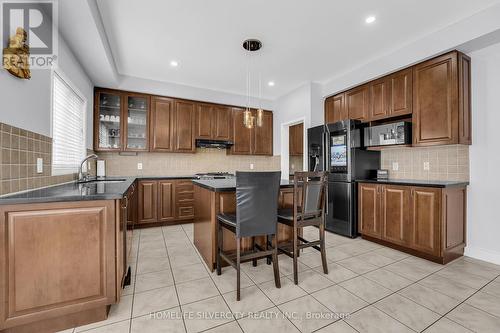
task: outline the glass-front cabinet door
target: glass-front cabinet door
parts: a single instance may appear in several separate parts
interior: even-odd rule
[[[94,144],[94,149],[100,151],[105,151],[122,150],[122,129],[121,125],[122,109],[122,96],[120,93],[104,92],[97,92],[96,96],[95,129],[96,136]]]
[[[142,95],[134,95],[126,95],[126,102],[127,102],[124,122],[125,132],[125,150],[130,151],[144,151],[148,150],[148,125],[149,103],[149,97]]]

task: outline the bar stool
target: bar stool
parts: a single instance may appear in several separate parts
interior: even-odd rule
[[[217,274],[221,276],[221,258],[237,270],[237,301],[240,301],[240,263],[252,260],[253,266],[257,266],[257,258],[272,258],[275,282],[277,288],[281,288],[278,264],[277,236],[277,217],[281,172],[236,172],[236,214],[217,214],[217,253],[216,260]],[[223,252],[223,231],[222,227],[234,233],[236,238],[236,256]],[[243,237],[252,237],[252,247],[250,251],[241,254],[241,241]],[[255,243],[255,236],[266,236],[266,241],[265,249]],[[276,245],[270,249],[268,239],[274,235]]]
[[[294,284],[298,284],[297,260],[299,255],[299,250],[305,248],[312,247],[321,253],[322,264],[324,273],[328,275],[325,246],[325,230],[324,207],[327,176],[326,172],[296,172],[294,175],[294,191],[293,208],[278,210],[278,222],[289,226],[293,228],[293,241],[278,247],[279,251],[287,255],[293,259]],[[313,241],[309,241],[298,235],[300,229],[307,226],[315,226],[319,227],[319,240]],[[302,198],[301,202],[299,202],[299,197],[300,193]]]

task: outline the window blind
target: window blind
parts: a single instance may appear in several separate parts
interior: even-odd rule
[[[85,102],[68,83],[64,80],[55,72],[53,78],[53,132],[52,174],[59,175],[73,173],[77,172],[81,161],[85,156]]]

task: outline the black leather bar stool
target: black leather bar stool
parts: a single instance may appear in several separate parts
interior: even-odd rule
[[[276,288],[281,288],[277,255],[277,245],[269,249],[268,240],[270,236],[276,238],[277,228],[277,217],[281,172],[236,172],[236,215],[222,214],[217,215],[217,255],[216,259],[217,275],[221,275],[221,258],[237,270],[237,300],[240,301],[240,263],[252,260],[255,267],[257,264],[257,259],[267,257],[272,258]],[[223,252],[223,228],[233,231],[236,237],[236,256]],[[252,250],[241,254],[241,241],[242,237],[252,237]],[[265,249],[255,244],[255,236],[266,236],[266,245]]]
[[[300,250],[305,248],[312,247],[321,252],[322,264],[324,273],[328,275],[325,246],[325,226],[324,211],[325,195],[327,180],[327,176],[325,172],[296,172],[294,175],[294,191],[293,208],[287,209],[280,209],[278,213],[278,222],[285,224],[293,228],[293,241],[288,243],[283,244],[279,247],[279,251],[284,253],[293,259],[294,283],[298,284],[297,260]],[[319,240],[313,241],[309,241],[298,235],[300,229],[307,226],[315,226],[319,227]]]

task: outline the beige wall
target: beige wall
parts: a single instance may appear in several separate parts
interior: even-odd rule
[[[254,164],[254,171],[280,171],[280,156],[252,156],[226,155],[226,150],[210,149],[198,149],[195,154],[167,153],[139,153],[136,155],[128,156],[115,153],[100,153],[98,156],[106,161],[106,176],[136,176],[140,175],[153,176],[190,175],[203,172],[221,172],[250,171],[250,163]],[[143,163],[143,170],[137,170],[137,163]]]
[[[427,147],[395,148],[390,148],[382,150],[381,156],[383,169],[388,169],[390,178],[407,179],[430,180],[469,180],[469,146],[461,145],[446,145],[448,146]],[[398,171],[393,171],[393,162],[397,162],[400,165]],[[430,170],[428,171],[424,170],[424,162],[429,162]]]

